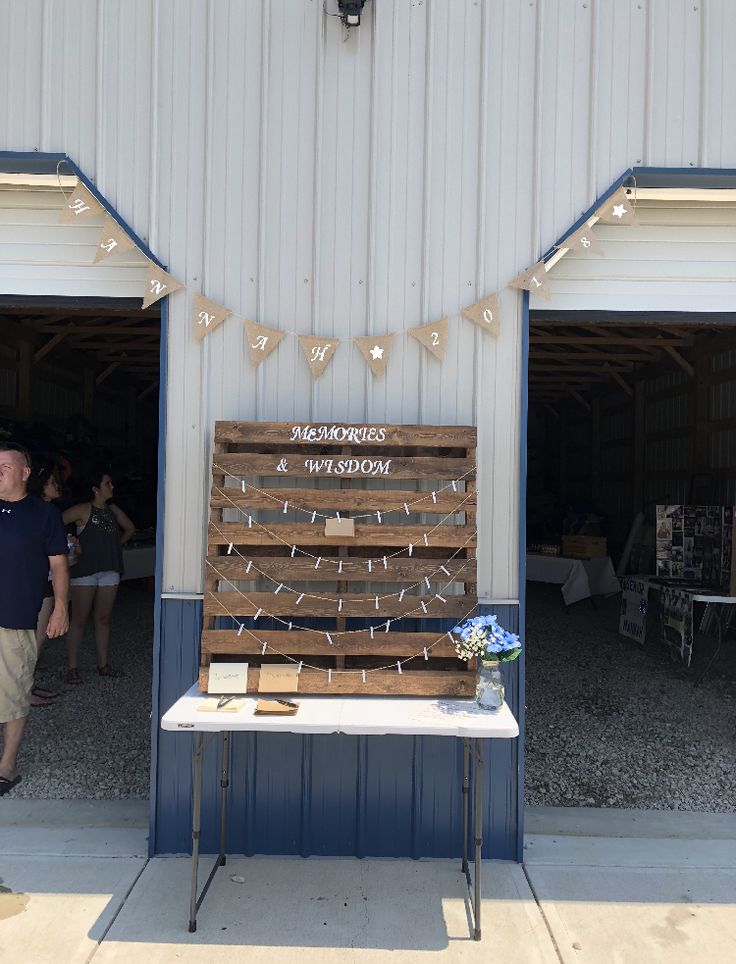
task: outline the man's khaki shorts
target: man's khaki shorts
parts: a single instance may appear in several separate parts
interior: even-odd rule
[[[31,690],[37,657],[36,633],[35,629],[13,629],[0,627],[0,724],[25,717],[29,712]]]

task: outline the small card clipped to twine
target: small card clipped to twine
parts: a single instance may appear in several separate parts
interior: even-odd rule
[[[355,524],[353,519],[336,517],[326,519],[325,526],[325,536],[330,537],[355,538]]]

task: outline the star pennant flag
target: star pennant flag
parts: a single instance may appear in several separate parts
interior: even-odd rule
[[[603,256],[603,251],[590,226],[586,224],[560,243],[559,247],[582,252],[587,252],[599,256]]]
[[[487,297],[462,310],[462,315],[488,333],[497,336],[500,330],[500,322],[498,300],[498,295],[495,293]]]
[[[150,269],[146,277],[145,287],[141,309],[145,309],[155,302],[181,288],[182,284],[162,269],[150,262]]]
[[[105,211],[102,206],[85,185],[80,181],[68,197],[60,211],[58,222],[62,223],[80,220],[90,217],[98,216]]]
[[[547,277],[547,273],[543,261],[540,262],[520,274],[509,283],[509,286],[539,294],[547,300],[551,299],[551,293],[548,286]]]
[[[355,337],[354,341],[375,377],[380,379],[384,374],[388,362],[394,336],[393,332],[383,336],[373,337]]]
[[[445,316],[444,318],[426,325],[415,327],[409,327],[408,332],[429,350],[438,360],[442,361],[447,347],[448,327],[448,320]]]
[[[108,215],[105,220],[97,246],[95,257],[93,263],[97,263],[107,258],[113,254],[130,250],[136,247],[135,243],[114,218]]]
[[[609,223],[633,225],[638,225],[638,221],[635,216],[633,200],[628,196],[623,188],[619,188],[596,212],[600,218],[605,223]]]
[[[329,339],[307,336],[297,336],[314,380],[318,379],[324,372],[332,358],[339,343],[339,339]]]
[[[194,300],[193,321],[195,338],[200,341],[223,322],[232,313],[230,309],[206,298],[200,294],[195,294]]]
[[[246,331],[246,339],[253,368],[258,367],[261,363],[277,346],[286,332],[259,324],[248,319],[243,319]]]

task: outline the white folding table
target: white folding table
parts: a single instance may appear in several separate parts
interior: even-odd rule
[[[481,939],[481,879],[480,866],[483,837],[483,767],[482,740],[517,737],[519,732],[517,721],[506,704],[494,713],[480,709],[472,699],[393,697],[354,697],[294,696],[300,707],[295,715],[258,715],[254,713],[258,697],[247,697],[238,712],[202,712],[197,709],[205,697],[194,684],[162,717],[161,726],[166,731],[191,732],[195,736],[192,835],[192,871],[189,916],[189,932],[196,931],[196,915],[218,868],[226,864],[225,844],[231,737],[233,732],[256,732],[314,734],[444,736],[463,739],[463,830],[462,869],[466,878],[474,920],[474,940]],[[220,834],[219,853],[201,893],[197,896],[201,814],[202,764],[206,733],[220,734],[222,746],[220,777]],[[473,762],[474,806],[474,881],[471,876],[468,855],[469,809],[471,758]]]

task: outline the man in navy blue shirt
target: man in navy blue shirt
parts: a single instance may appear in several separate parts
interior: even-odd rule
[[[23,447],[14,443],[0,441],[0,721],[3,725],[3,748],[0,760],[0,797],[12,789],[21,780],[17,768],[17,756],[28,716],[36,657],[36,624],[50,570],[54,595],[54,608],[48,624],[47,637],[52,638],[64,635],[68,627],[67,601],[69,580],[64,530],[58,510],[54,506],[26,494],[26,484],[31,472],[30,456]]]

